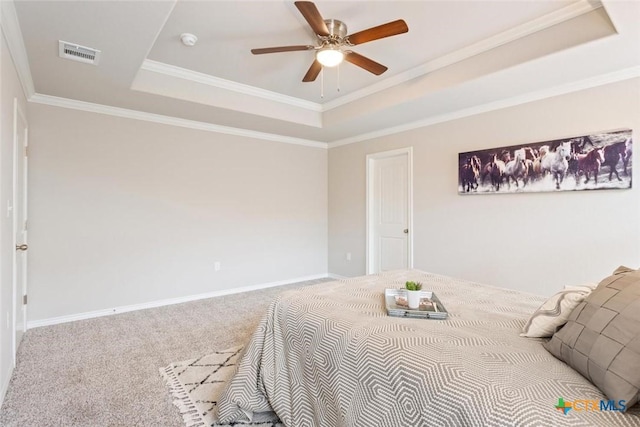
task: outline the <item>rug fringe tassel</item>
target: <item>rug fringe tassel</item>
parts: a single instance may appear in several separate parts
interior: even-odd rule
[[[167,385],[169,389],[170,394],[174,397],[173,404],[177,407],[179,412],[182,416],[186,427],[204,427],[205,423],[202,418],[201,414],[198,413],[196,407],[190,398],[188,394],[183,388],[176,376],[171,366],[159,369],[161,376]]]
[[[234,357],[238,357],[243,347],[239,346],[193,359],[171,364],[167,367],[159,368],[159,372],[165,383],[176,407],[181,416],[186,427],[229,427],[242,425],[249,427],[284,427],[275,414],[270,415],[263,413],[251,421],[247,420],[243,421],[238,420],[227,423],[220,423],[216,418],[217,402],[228,373],[221,373],[218,378],[211,377],[218,372],[221,366],[230,367],[235,366]],[[205,385],[205,388],[197,388],[201,385]]]

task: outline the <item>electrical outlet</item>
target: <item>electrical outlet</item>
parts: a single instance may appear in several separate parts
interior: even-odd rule
[[[221,269],[221,263],[219,262],[215,262],[214,265],[214,271],[220,271]]]
[[[346,255],[346,261],[349,262],[351,261],[351,252],[347,252]]]

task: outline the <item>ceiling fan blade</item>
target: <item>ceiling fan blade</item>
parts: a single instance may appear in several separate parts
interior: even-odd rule
[[[315,81],[315,80],[321,71],[322,69],[322,65],[316,60],[314,60],[314,61],[307,72],[302,81],[305,82],[311,82]]]
[[[291,46],[273,47],[265,48],[251,49],[251,52],[256,55],[261,54],[275,53],[282,52],[298,51],[311,50],[316,47],[309,45],[298,45],[296,46]]]
[[[312,29],[317,35],[322,36],[329,36],[330,34],[328,29],[321,15],[313,2],[307,1],[296,1],[295,5],[308,23]]]
[[[370,72],[376,75],[380,75],[385,72],[389,68],[357,53],[349,51],[350,52],[345,52],[345,60]]]
[[[392,36],[408,32],[408,26],[404,20],[397,20],[349,35],[348,38],[349,42],[353,45],[357,45],[375,40]]]

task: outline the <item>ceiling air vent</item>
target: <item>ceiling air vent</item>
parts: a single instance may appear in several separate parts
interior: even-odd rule
[[[73,60],[80,62],[96,65],[99,60],[101,51],[96,49],[91,48],[59,40],[59,56],[62,58]]]

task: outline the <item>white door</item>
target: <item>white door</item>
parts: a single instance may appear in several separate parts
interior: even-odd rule
[[[14,218],[13,224],[16,249],[13,268],[14,320],[14,363],[17,350],[27,325],[26,301],[27,289],[27,171],[27,160],[28,132],[26,117],[17,104],[17,100],[14,99],[14,180],[13,194]]]
[[[398,269],[407,269],[413,267],[411,218],[412,212],[412,149],[410,148],[374,154],[367,156],[367,274]]]

